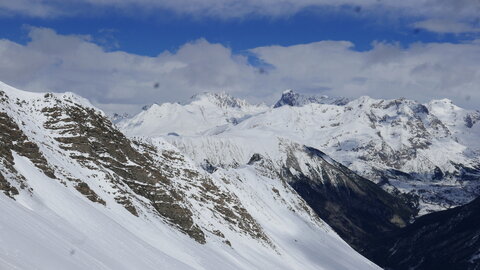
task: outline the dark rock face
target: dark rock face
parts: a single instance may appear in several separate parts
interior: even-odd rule
[[[310,172],[302,172],[300,161],[296,156],[292,148],[283,171],[282,176],[290,185],[324,221],[328,223],[342,238],[356,249],[361,252],[368,248],[371,241],[379,234],[397,229],[406,225],[417,211],[411,207],[403,200],[388,193],[372,182],[357,175],[346,167],[331,159],[321,151],[305,146],[301,151],[307,155],[309,160],[306,164]]]
[[[31,160],[35,165],[38,168],[44,172],[48,176],[55,179],[55,175],[52,169],[43,155],[40,151],[38,146],[35,142],[31,142],[15,122],[7,113],[0,112],[0,139],[2,148],[0,151],[3,155],[2,156],[10,163],[9,167],[13,166],[13,160],[12,151],[14,151],[20,155],[24,156]]]
[[[206,171],[210,173],[214,173],[217,169],[217,167],[215,167],[215,166],[211,164],[209,160],[205,159],[203,163],[201,165],[202,168]]]
[[[3,191],[5,195],[9,196],[10,198],[14,198],[14,196],[19,194],[19,193],[18,189],[10,184],[0,172],[0,190],[2,190]]]
[[[432,176],[432,179],[435,180],[439,180],[443,179],[444,175],[444,174],[440,168],[438,167],[437,166],[434,170],[434,172]]]
[[[478,111],[474,111],[476,112],[466,115],[464,119],[465,125],[468,128],[472,128],[479,120],[480,122],[480,112]]]
[[[299,96],[299,94],[292,91],[287,91],[283,93],[280,99],[281,100],[278,100],[274,106],[274,108],[277,108],[286,105],[290,106],[294,106],[296,105],[296,101]]]
[[[106,205],[106,202],[97,195],[86,183],[82,182],[80,183],[78,183],[75,187],[76,189],[90,200],[93,202],[99,203],[105,205]]]
[[[471,116],[469,115],[467,115],[464,120],[465,122],[466,127],[471,128],[472,128],[474,124]]]
[[[262,156],[260,154],[256,153],[255,154],[254,153],[247,164],[250,165],[254,164],[256,162],[261,160],[262,158]]]
[[[364,253],[368,258],[386,269],[408,269],[457,270],[469,270],[480,269],[480,198],[477,199],[466,205],[451,209],[430,214],[420,217],[412,224],[402,229],[383,235],[371,243],[371,248]]]

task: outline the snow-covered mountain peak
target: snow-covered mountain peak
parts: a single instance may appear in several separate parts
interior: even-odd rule
[[[221,108],[226,109],[230,108],[239,109],[255,106],[249,103],[243,99],[236,98],[227,93],[228,92],[222,91],[224,92],[205,92],[194,95],[191,99],[193,104],[205,105],[209,103],[213,104]]]
[[[436,105],[443,104],[454,105],[452,100],[447,98],[442,98],[444,99],[435,99],[430,101],[429,104],[438,104]]]
[[[466,127],[470,129],[474,127],[480,120],[480,111],[467,110],[455,105],[451,100],[447,99],[442,99],[440,100],[433,100],[426,104],[431,113],[438,117],[444,123],[453,128]]]
[[[427,103],[426,106],[434,113],[440,117],[447,115],[457,114],[458,112],[465,111],[464,109],[457,106],[449,99],[441,99],[439,100],[433,100]]]
[[[294,90],[292,89],[287,89],[283,91],[282,94],[282,95],[286,95],[289,94],[294,93]]]
[[[253,105],[244,100],[235,98],[226,93],[204,93],[193,96],[191,103],[187,104],[171,103],[153,104],[148,108],[130,119],[125,119],[117,124],[126,134],[138,136],[158,136],[170,134],[189,135],[197,135],[208,131],[215,133],[221,132],[230,126],[235,125],[254,115],[265,112],[270,109],[265,104]]]
[[[298,107],[303,106],[307,104],[314,103],[322,104],[343,105],[347,104],[350,101],[346,98],[340,97],[337,98],[333,97],[329,97],[325,95],[306,95],[295,92],[293,89],[288,89],[283,92],[281,98],[274,104],[274,108],[276,108],[287,105],[290,106],[294,106]]]

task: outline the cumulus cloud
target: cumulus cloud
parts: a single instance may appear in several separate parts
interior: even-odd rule
[[[232,54],[231,50],[219,44],[213,44],[201,39],[184,45],[174,53],[166,51],[155,57],[141,56],[120,51],[110,52],[91,42],[90,36],[62,36],[50,29],[32,28],[29,34],[31,41],[24,46],[7,40],[0,40],[0,80],[33,91],[73,91],[100,103],[145,104],[157,100],[169,101],[182,100],[199,91],[228,89],[233,92],[240,91],[247,81],[251,81],[256,69],[248,65],[246,56]]]
[[[31,40],[25,46],[8,40],[0,40],[0,80],[20,88],[33,91],[72,91],[90,99],[106,111],[131,111],[153,102],[184,101],[194,94],[203,91],[224,91],[255,101],[273,102],[285,88],[293,88],[303,92],[352,97],[364,95],[380,98],[392,98],[403,97],[425,101],[435,98],[450,98],[460,105],[470,108],[480,109],[480,40],[461,44],[439,43],[419,43],[403,48],[395,44],[376,43],[371,50],[360,52],[353,50],[354,44],[347,41],[326,41],[290,46],[270,46],[251,49],[248,55],[234,53],[227,47],[201,39],[183,45],[174,52],[166,51],[153,58],[119,51],[111,52],[93,43],[90,36],[59,35],[49,28],[31,28],[29,35]],[[258,58],[252,65],[247,56]]]
[[[337,96],[357,97],[363,95],[382,98],[392,98],[403,97],[425,101],[434,98],[451,98],[459,104],[472,108],[480,108],[480,44],[476,42],[461,44],[437,43],[424,44],[420,43],[412,45],[405,49],[393,44],[376,43],[370,51],[360,52],[352,50],[353,43],[345,42],[336,42],[326,41],[288,47],[275,46],[252,49],[264,61],[272,64],[275,68],[269,75],[272,84],[281,85],[313,92],[321,88],[325,94]]]

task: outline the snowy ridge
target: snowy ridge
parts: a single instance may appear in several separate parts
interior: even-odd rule
[[[75,94],[71,92],[60,93],[42,92],[30,92],[17,89],[0,81],[0,87],[1,91],[5,93],[11,100],[18,102],[24,102],[41,103],[38,105],[45,105],[49,102],[45,99],[49,97],[53,97],[59,100],[64,100],[68,102],[80,105],[84,107],[93,109],[97,110],[100,114],[105,115],[105,114],[102,110],[98,109],[87,99]]]
[[[299,93],[295,92],[291,89],[285,90],[282,94],[281,98],[275,103],[274,108],[278,108],[279,107],[288,105],[289,106],[293,106],[300,107],[311,103],[324,104],[341,105],[345,105],[350,101],[346,98],[338,98],[330,97],[323,95],[303,95]]]
[[[219,93],[211,92],[205,92],[203,93],[197,94],[191,97],[191,100],[195,103],[202,103],[209,102],[214,104],[221,108],[227,109],[228,108],[234,108],[245,109],[249,108],[258,107],[262,105],[257,105],[257,106],[249,104],[246,100],[236,98],[230,95],[225,92],[217,92]]]
[[[238,168],[218,168],[212,175],[201,169],[198,164],[162,138],[146,138],[128,139],[109,122],[103,113],[97,110],[87,101],[70,94],[42,94],[23,92],[1,84],[0,89],[0,176],[0,210],[4,218],[0,219],[2,246],[0,250],[0,268],[41,269],[156,269],[160,266],[173,269],[379,269],[357,253],[326,225],[284,181],[272,175],[260,175],[255,166],[245,165]],[[226,109],[229,114],[259,113],[263,107],[244,109]],[[220,108],[201,99],[200,103],[210,114],[222,119],[212,108]],[[190,114],[188,110],[177,107],[180,113]],[[153,106],[147,111],[160,109]],[[193,106],[189,109],[197,109],[202,106]]]
[[[224,93],[204,93],[192,97],[192,102],[188,104],[184,105],[176,103],[153,104],[147,109],[130,119],[120,121],[117,125],[120,129],[125,131],[128,136],[158,136],[170,134],[189,135],[194,135],[201,134],[208,131],[213,132],[221,132],[229,126],[235,125],[254,115],[264,112],[269,108],[265,105],[250,105],[246,101],[234,98]]]

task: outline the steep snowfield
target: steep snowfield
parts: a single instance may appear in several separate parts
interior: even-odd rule
[[[330,269],[377,269],[379,268],[357,253],[324,223],[284,181],[271,175],[261,175],[255,166],[245,165],[235,168],[217,169],[212,175],[200,169],[196,163],[162,138],[128,140],[107,121],[105,115],[97,110],[87,101],[72,94],[42,94],[23,92],[0,83],[0,191],[0,244],[0,269]],[[258,112],[259,108],[236,114],[227,114],[240,117]]]
[[[187,105],[177,105],[175,112],[189,110],[193,115],[183,113],[163,114],[161,118],[154,114],[155,110],[145,112],[131,119],[124,120],[119,127],[128,135],[155,137],[178,131],[178,136],[164,137],[200,163],[207,160],[215,166],[234,167],[246,163],[254,152],[274,156],[277,151],[276,138],[284,138],[322,150],[335,159],[361,175],[383,186],[385,190],[394,193],[407,193],[419,197],[420,215],[430,212],[463,204],[473,199],[480,194],[480,165],[480,143],[478,139],[480,135],[480,112],[465,110],[454,105],[448,100],[437,100],[424,105],[414,101],[402,99],[384,100],[362,97],[352,101],[323,97],[309,98],[287,90],[274,108],[258,110],[255,114],[245,112],[238,114],[235,123],[226,124],[208,115],[221,115],[225,109],[215,105],[208,107],[208,114],[198,113],[203,106],[193,102]],[[202,121],[192,120],[200,116],[204,117]],[[186,129],[194,130],[195,132],[181,132]],[[204,122],[213,123],[207,127]],[[135,123],[146,123],[139,126]]]

